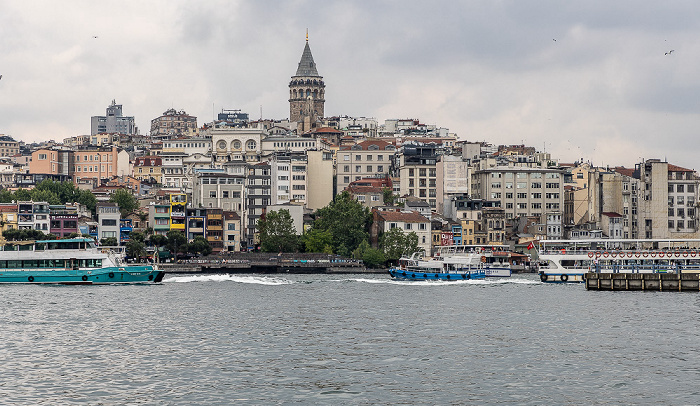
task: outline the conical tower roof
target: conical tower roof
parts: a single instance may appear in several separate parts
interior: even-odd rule
[[[318,72],[310,50],[309,44],[307,39],[305,46],[301,59],[299,63],[297,71],[295,76],[309,76],[316,77],[320,76]]]

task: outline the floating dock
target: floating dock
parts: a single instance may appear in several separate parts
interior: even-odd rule
[[[700,273],[598,273],[590,272],[585,275],[585,285],[587,290],[624,291],[666,291],[670,292],[689,291],[700,292]]]

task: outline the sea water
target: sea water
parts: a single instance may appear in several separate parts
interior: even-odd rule
[[[673,405],[700,404],[700,294],[661,292],[587,292],[582,284],[543,284],[533,275],[458,282],[400,282],[383,275],[167,275],[162,283],[153,285],[73,286],[1,285],[3,310],[0,314],[0,403],[16,405],[210,405],[255,404],[507,404],[517,405],[576,404],[610,405],[625,404]]]

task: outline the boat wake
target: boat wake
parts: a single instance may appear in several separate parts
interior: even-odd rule
[[[521,278],[511,278],[492,278],[468,280],[446,281],[438,280],[418,281],[389,279],[376,279],[360,278],[352,279],[352,281],[373,284],[409,285],[414,286],[441,286],[464,285],[479,285],[483,286],[513,284],[540,284],[540,281]]]
[[[167,277],[162,281],[165,283],[179,283],[202,282],[231,282],[266,285],[284,285],[293,284],[294,282],[283,278],[260,276],[237,275],[225,274],[214,274],[212,275],[201,275],[181,276]]]

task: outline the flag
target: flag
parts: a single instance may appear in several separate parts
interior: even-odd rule
[[[534,248],[534,244],[531,242],[530,242],[527,247],[526,249],[529,250]]]

